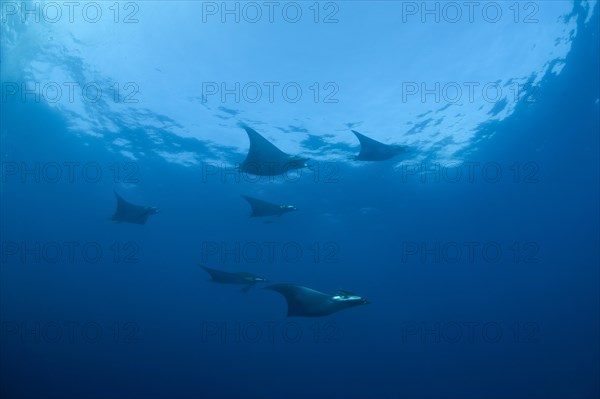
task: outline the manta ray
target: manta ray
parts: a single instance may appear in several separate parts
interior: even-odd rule
[[[211,280],[218,283],[227,284],[240,284],[245,286],[241,291],[248,291],[255,284],[259,282],[264,282],[269,281],[262,277],[257,276],[251,273],[245,272],[227,272],[209,268],[203,265],[199,264],[199,266],[209,273]]]
[[[145,224],[149,216],[160,212],[158,208],[154,207],[136,205],[129,202],[124,199],[115,191],[114,191],[117,201],[117,207],[115,212],[110,219],[111,220],[118,223],[124,222],[136,224]]]
[[[365,161],[381,161],[390,159],[400,154],[408,151],[408,147],[399,145],[385,144],[368,137],[356,131],[352,130],[360,142],[361,147],[360,152],[357,156],[354,157],[354,160]]]
[[[250,217],[278,216],[280,216],[285,213],[295,211],[298,209],[292,205],[280,205],[272,203],[252,197],[244,195],[241,196],[251,205],[252,211]]]
[[[284,296],[287,302],[288,306],[287,316],[319,317],[325,316],[351,307],[371,303],[364,298],[349,291],[341,290],[334,294],[328,294],[303,286],[291,284],[276,284],[264,288],[278,292]]]
[[[254,130],[249,127],[244,127],[250,141],[250,148],[246,158],[239,166],[239,171],[250,174],[261,176],[272,176],[285,174],[292,170],[308,167],[306,163],[308,158],[299,157],[286,154]]]

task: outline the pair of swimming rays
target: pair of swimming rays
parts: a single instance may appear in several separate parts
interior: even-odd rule
[[[159,208],[155,207],[137,205],[127,201],[114,190],[117,201],[117,207],[115,212],[110,219],[117,223],[129,223],[142,225],[146,223],[149,216],[156,214],[160,212]],[[280,216],[285,213],[297,210],[296,206],[290,205],[281,205],[275,204],[249,196],[241,195],[250,205],[252,209],[251,217]]]
[[[263,176],[268,176],[281,175],[287,173],[292,170],[309,167],[308,162],[309,158],[298,156],[290,155],[282,151],[262,136],[252,128],[245,126],[244,128],[250,140],[250,148],[247,157],[240,165],[239,170],[246,173]],[[382,143],[353,130],[352,131],[359,140],[361,148],[359,154],[352,159],[359,161],[382,161],[390,159],[408,151],[408,147],[400,145]]]
[[[315,317],[328,315],[337,311],[358,305],[370,303],[364,298],[348,291],[341,290],[334,294],[328,294],[303,286],[292,284],[276,284],[264,288],[278,292],[284,296],[288,305],[287,316],[300,316]],[[292,170],[308,167],[309,158],[290,155],[282,151],[250,127],[244,127],[250,141],[250,148],[246,158],[239,166],[238,171],[261,176],[271,176],[284,174]],[[353,158],[359,161],[380,161],[387,160],[407,151],[407,147],[382,143],[356,132],[352,131],[360,141],[361,148],[359,154]],[[117,202],[117,208],[111,220],[119,223],[124,222],[142,225],[146,223],[149,216],[159,213],[159,209],[155,207],[136,205],[125,200],[115,191]],[[202,266],[210,275],[213,281],[226,284],[243,284],[245,292],[258,282],[267,282],[264,278],[245,272],[226,272]],[[279,205],[249,196],[241,195],[252,207],[251,217],[280,216],[285,213],[297,210],[294,205]]]
[[[319,317],[324,316],[352,307],[370,303],[366,299],[354,293],[344,290],[340,290],[334,294],[330,294],[318,291],[311,288],[293,284],[277,284],[264,287],[266,289],[275,291],[283,295],[286,300],[288,308],[287,316]],[[245,286],[242,290],[245,292],[258,283],[269,281],[262,277],[246,272],[227,272],[206,267],[207,266],[199,265],[210,274],[211,280],[217,283],[228,284],[240,284]]]

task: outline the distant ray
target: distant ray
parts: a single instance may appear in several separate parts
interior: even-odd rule
[[[227,272],[215,269],[209,268],[202,265],[198,265],[208,272],[211,277],[211,280],[218,283],[227,284],[240,284],[245,286],[242,291],[246,292],[255,284],[259,282],[267,282],[268,280],[262,277],[257,276],[251,273],[245,272]]]
[[[272,203],[252,197],[244,195],[241,196],[250,204],[252,210],[251,217],[276,216],[280,216],[285,213],[295,211],[298,209],[292,205],[281,205]]]
[[[352,130],[352,131],[360,141],[361,149],[359,154],[353,159],[363,161],[381,161],[390,159],[400,154],[408,151],[408,147],[399,145],[390,145],[382,143],[366,136],[356,131]]]
[[[125,200],[115,191],[114,191],[117,201],[117,208],[110,220],[117,222],[124,222],[136,224],[145,224],[149,216],[160,212],[158,208],[154,207],[135,205]]]
[[[240,166],[240,171],[254,175],[267,176],[281,175],[295,169],[300,169],[308,166],[306,162],[308,158],[299,157],[286,154],[254,130],[248,127],[244,127],[250,141],[250,148],[246,158]]]

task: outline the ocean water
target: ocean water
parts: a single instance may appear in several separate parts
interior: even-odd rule
[[[158,2],[76,3],[71,22],[66,3],[2,2],[0,148],[2,156],[0,286],[0,398],[546,398],[596,398],[600,395],[599,324],[599,170],[599,12],[597,2],[481,2],[469,17],[469,4],[459,2],[332,2],[264,3]],[[321,317],[288,317],[284,296],[262,288],[281,283],[296,284],[332,294],[343,288],[370,302]],[[258,177],[236,170],[250,148],[243,126],[250,126],[287,153],[309,158],[310,167],[281,176]],[[352,129],[384,143],[404,145],[408,151],[384,162],[353,161],[360,149]],[[132,203],[161,209],[144,224],[114,222],[115,191]],[[228,272],[249,272],[269,279],[244,291],[240,285],[214,283],[198,264]],[[242,194],[299,208],[280,216],[254,217]]]

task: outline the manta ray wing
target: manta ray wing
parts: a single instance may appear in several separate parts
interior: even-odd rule
[[[241,170],[248,173],[258,175],[276,175],[286,173],[287,171],[304,167],[307,159],[290,155],[282,151],[253,129],[248,127],[244,127],[250,141],[250,146],[249,151],[245,159],[240,166]]]
[[[402,146],[385,144],[368,137],[356,131],[352,130],[352,131],[359,140],[361,146],[360,153],[356,156],[355,160],[374,161],[380,161],[389,159],[401,153],[406,151],[406,148]]]
[[[213,269],[202,265],[198,265],[208,272],[212,280],[216,282],[230,284],[236,284],[247,283],[242,277],[237,274]]]
[[[146,207],[133,204],[123,199],[115,190],[114,193],[117,199],[117,206],[116,210],[111,219],[118,222],[127,222],[137,224],[145,224],[149,215],[148,209]]]
[[[310,316],[308,317],[323,316],[332,313],[340,309],[331,300],[331,295],[306,287],[290,284],[276,284],[264,288],[278,292],[284,296],[288,305],[288,309],[287,316]]]
[[[262,200],[253,197],[242,195],[242,196],[250,205],[252,209],[251,217],[256,217],[278,215],[282,213],[280,205],[275,204]]]
[[[267,161],[288,161],[292,156],[282,151],[257,132],[249,127],[245,127],[245,129],[250,141],[250,147],[249,152],[244,162],[245,163],[259,163]]]
[[[213,281],[218,283],[229,284],[242,284],[251,286],[241,291],[245,291],[255,284],[260,281],[266,281],[265,279],[254,275],[254,274],[246,272],[227,272],[210,268],[200,264],[198,266],[202,267],[210,276]],[[256,280],[257,278],[262,280]]]

